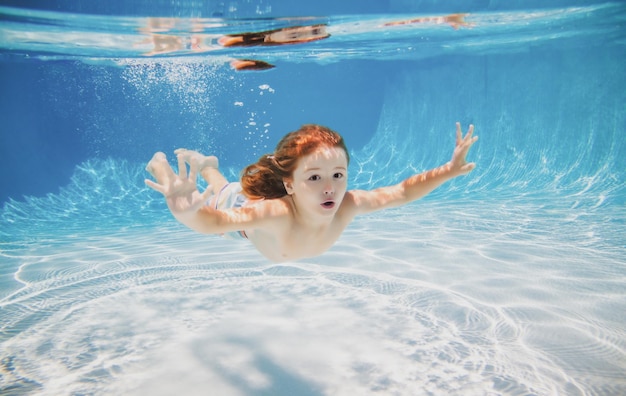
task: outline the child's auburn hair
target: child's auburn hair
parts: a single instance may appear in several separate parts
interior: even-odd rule
[[[289,133],[283,137],[277,145],[273,154],[262,156],[257,162],[246,167],[242,172],[241,183],[244,194],[251,199],[271,199],[280,198],[287,195],[283,182],[284,178],[291,178],[300,158],[309,154],[320,147],[338,147],[344,150],[349,163],[349,154],[343,139],[338,133],[326,127],[314,124],[308,124],[302,126],[299,130]]]

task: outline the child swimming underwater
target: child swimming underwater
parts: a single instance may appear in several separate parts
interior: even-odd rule
[[[145,168],[155,177],[156,181],[146,180],[148,186],[163,194],[173,216],[184,225],[198,232],[210,234],[226,234],[248,239],[267,258],[276,262],[298,259],[322,254],[335,243],[349,223],[358,215],[406,204],[423,197],[447,181],[472,171],[476,164],[465,161],[468,151],[478,138],[472,136],[474,128],[472,124],[464,137],[459,122],[456,126],[456,144],[451,161],[434,169],[412,176],[398,184],[369,191],[361,190],[347,190],[347,173],[349,154],[342,137],[331,129],[317,125],[305,125],[297,131],[287,134],[278,144],[273,154],[264,156],[243,170],[240,183],[229,183],[218,170],[218,158],[185,149],[176,150],[180,174],[174,172],[163,153],[157,152]],[[196,180],[198,171],[210,186],[202,193],[198,192]],[[189,174],[186,164],[190,165]]]

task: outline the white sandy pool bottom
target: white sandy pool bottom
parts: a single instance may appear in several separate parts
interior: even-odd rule
[[[248,243],[194,234],[171,222],[156,229],[119,229],[105,235],[69,235],[16,247],[7,253],[11,264],[20,265],[11,287],[3,288],[1,389],[8,394],[33,393],[46,395],[81,394],[291,395],[530,394],[617,394],[626,392],[625,319],[616,313],[626,311],[624,251],[607,237],[612,231],[594,221],[574,221],[558,214],[504,205],[489,212],[466,205],[452,208],[429,202],[358,220],[328,254],[298,263],[273,264],[260,257]]]

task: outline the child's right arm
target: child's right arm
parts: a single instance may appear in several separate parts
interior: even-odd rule
[[[288,211],[286,206],[279,200],[267,200],[251,206],[225,211],[213,209],[205,204],[210,196],[210,189],[200,193],[197,188],[197,164],[193,162],[188,173],[184,160],[179,158],[179,174],[175,173],[165,158],[164,154],[158,153],[162,156],[155,156],[148,166],[157,182],[148,179],[144,180],[147,185],[164,196],[169,209],[172,214],[180,223],[197,232],[209,234],[218,234],[252,228],[276,226],[284,218]]]
[[[205,206],[210,194],[209,189],[202,193],[198,191],[196,182],[197,172],[197,166],[192,165],[188,176],[186,166],[184,161],[179,161],[179,174],[175,173],[165,158],[163,154],[157,153],[148,166],[151,172],[157,181],[146,179],[145,184],[163,195],[170,211],[177,220],[188,227],[196,231],[204,233],[213,233],[218,232],[216,229],[216,220],[213,212],[201,209]]]

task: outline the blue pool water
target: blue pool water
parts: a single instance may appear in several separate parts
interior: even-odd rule
[[[220,2],[139,2],[113,8],[106,2],[2,1],[0,16],[0,395],[154,394],[159,395],[424,395],[617,395],[626,393],[626,138],[626,6],[621,2],[563,1],[540,2],[420,1],[298,3],[266,0]],[[239,169],[270,151],[281,136],[305,123],[322,123],[342,133],[351,149],[350,187],[367,188],[398,182],[405,177],[442,164],[451,157],[455,122],[475,125],[480,139],[469,155],[478,168],[409,206],[357,218],[331,250],[316,258],[274,265],[245,243],[196,234],[173,221],[160,195],[144,186],[145,164],[154,152],[186,147],[218,155],[226,173],[236,180]],[[330,38],[299,46],[222,48],[215,42],[220,35],[318,23],[326,23]],[[200,54],[180,45],[155,55],[154,33],[183,41],[200,34],[207,45]],[[467,11],[461,28],[431,22],[386,26],[390,22]],[[276,65],[269,71],[235,72],[229,61],[252,58]]]

